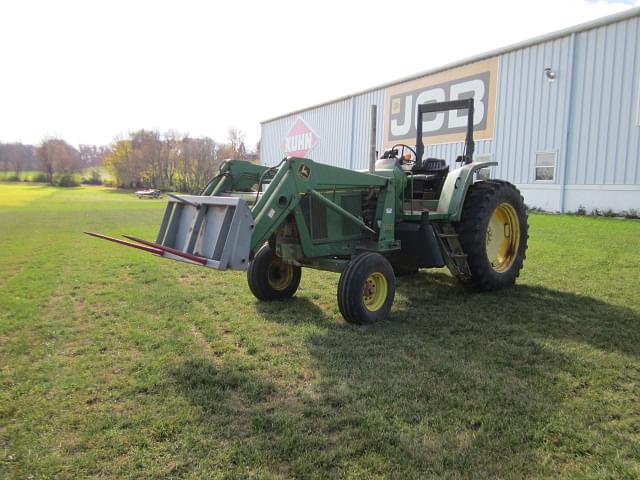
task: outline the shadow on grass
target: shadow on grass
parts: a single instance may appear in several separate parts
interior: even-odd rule
[[[401,278],[398,287],[399,295],[407,300],[401,303],[389,322],[396,324],[408,324],[421,321],[435,322],[435,326],[455,325],[461,321],[471,324],[474,328],[489,329],[488,335],[524,333],[532,337],[588,343],[602,350],[636,356],[640,353],[639,342],[640,315],[630,308],[613,305],[591,297],[554,290],[538,286],[516,285],[509,289],[493,292],[469,292],[461,286],[450,276],[439,273],[421,273],[417,276]]]
[[[258,304],[264,320],[298,326],[311,323],[324,329],[305,337],[315,379],[312,392],[278,392],[276,384],[234,363],[214,365],[206,360],[189,363],[172,373],[191,402],[202,407],[206,420],[215,426],[222,422],[241,436],[243,448],[239,461],[297,477],[330,477],[352,470],[374,475],[414,478],[425,476],[500,477],[522,477],[554,474],[553,456],[565,464],[591,462],[599,467],[615,458],[633,457],[633,444],[619,432],[603,439],[597,425],[616,413],[616,408],[599,401],[596,414],[590,404],[571,403],[604,382],[598,362],[587,363],[588,354],[638,357],[640,316],[632,310],[587,297],[522,284],[502,292],[470,293],[459,286],[450,276],[436,273],[422,273],[398,281],[396,305],[388,321],[368,327],[356,327],[336,322],[310,301],[301,297],[282,303]]]
[[[309,298],[302,296],[296,296],[286,301],[266,302],[256,301],[256,309],[266,320],[280,323],[297,325],[309,323],[324,327],[335,327],[335,325],[321,308]],[[344,327],[344,325],[340,325],[338,329]]]
[[[625,354],[636,356],[640,353],[640,316],[631,309],[606,303],[591,297],[553,290],[538,286],[518,285],[508,289],[494,292],[473,292],[464,288],[452,277],[442,273],[422,272],[417,275],[402,277],[397,280],[395,304],[388,320],[372,326],[355,326],[356,331],[375,336],[405,335],[407,331],[418,332],[429,336],[455,334],[463,322],[468,330],[490,330],[495,335],[515,332],[544,337],[584,342],[606,351],[618,351]],[[267,320],[279,323],[299,324],[311,322],[337,332],[343,331],[348,325],[329,321],[324,311],[308,298],[295,297],[287,302],[256,303],[256,308]]]

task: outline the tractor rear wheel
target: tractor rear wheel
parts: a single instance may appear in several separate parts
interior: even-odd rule
[[[337,292],[338,305],[341,313],[347,322],[358,324],[370,324],[383,319],[388,315],[394,299],[395,291],[395,280],[393,268],[385,257],[377,253],[368,252],[359,255],[350,262],[340,276]]]
[[[284,262],[280,258],[276,256],[268,245],[264,245],[256,254],[249,266],[247,276],[249,287],[254,296],[260,300],[266,301],[286,299],[292,297],[297,290],[301,279],[301,268]]]
[[[467,260],[471,274],[470,278],[459,279],[465,286],[480,290],[495,290],[512,285],[518,276],[524,261],[527,247],[528,233],[527,214],[523,199],[518,189],[508,181],[490,180],[476,183],[470,187],[466,197],[460,222],[455,225],[463,251],[467,256]]]

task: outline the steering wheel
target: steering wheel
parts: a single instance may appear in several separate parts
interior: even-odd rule
[[[405,144],[399,143],[394,145],[390,148],[395,149],[397,148],[395,147],[401,147],[401,151],[399,161],[401,165],[406,164],[412,165],[415,164],[417,157],[416,151],[411,147]],[[404,156],[404,152],[406,148],[407,149],[412,153],[413,157],[413,159],[407,160],[405,160]]]

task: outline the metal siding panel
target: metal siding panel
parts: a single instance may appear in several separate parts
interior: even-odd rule
[[[633,63],[629,62],[630,70],[628,74],[631,86],[625,92],[629,100],[630,110],[628,119],[629,131],[628,142],[627,140],[628,150],[626,161],[628,168],[628,174],[625,179],[627,184],[640,184],[640,129],[638,123],[640,112],[640,102],[637,97],[640,93],[640,18],[637,17],[630,21],[630,29],[629,40],[632,47],[630,54]]]
[[[611,177],[607,179],[607,183],[615,184],[618,183],[624,183],[624,164],[621,169],[619,163],[615,161],[618,153],[618,145],[616,139],[618,133],[617,130],[609,125],[609,138],[613,139],[610,149],[608,153],[613,160],[606,162],[610,167],[611,173]],[[622,24],[617,28],[613,34],[615,42],[612,48],[613,63],[612,70],[618,72],[622,70],[624,66],[624,60],[626,40],[626,24]],[[620,96],[611,97],[611,103],[610,120],[614,125],[618,125],[621,120],[621,107]],[[611,80],[611,92],[620,92],[622,87],[623,79],[622,75],[615,75]]]
[[[495,141],[495,160],[499,163],[495,170],[495,176],[502,178],[502,173],[504,166],[504,162],[508,161],[505,148],[505,135],[501,132],[506,132],[506,116],[504,112],[508,100],[504,92],[506,92],[508,83],[508,73],[509,63],[506,56],[501,56],[499,64],[499,74],[496,104],[496,116],[494,133]]]
[[[535,50],[526,49],[523,60],[525,68],[523,78],[524,100],[524,106],[521,110],[519,117],[520,126],[519,131],[519,136],[522,140],[520,144],[519,160],[515,162],[513,178],[514,183],[524,183],[525,169],[527,162],[527,157],[526,152],[530,151],[531,139],[531,118],[533,107],[533,97],[534,88],[532,84],[535,78],[535,65],[531,65],[535,54]]]
[[[541,111],[539,99],[535,97],[535,93],[540,91],[543,87],[543,83],[546,81],[543,75],[533,75],[534,81],[534,88],[531,97],[535,99],[531,107],[532,112],[532,116],[530,132],[530,140],[527,148],[524,153],[525,157],[523,164],[525,169],[520,183],[532,183],[535,178],[535,152],[537,149],[541,132]],[[538,47],[535,51],[535,65],[534,72],[544,72],[544,51]]]
[[[632,111],[631,102],[627,101],[623,101],[621,105],[621,118],[618,127],[618,133],[617,137],[618,147],[616,158],[620,160],[621,169],[624,173],[622,183],[628,183],[631,171],[628,159],[628,146],[629,140],[627,131],[623,126],[626,122],[630,120]],[[629,47],[629,40],[633,37],[632,30],[632,25],[625,25],[626,42],[624,48],[624,65],[621,74],[622,79],[620,93],[623,98],[625,90],[633,89],[629,75],[624,75],[630,71],[629,64],[630,60],[633,61],[634,49]]]
[[[550,104],[550,99],[549,90],[552,84],[546,83],[541,91],[541,105],[543,108],[542,113],[545,120],[544,124],[545,128],[541,132],[541,136],[537,139],[538,143],[535,150],[548,150],[549,138],[550,120],[549,116]],[[543,50],[543,63],[545,67],[550,67],[550,52],[552,49],[552,43],[547,43],[542,46]]]
[[[563,82],[556,80],[553,82],[555,87],[550,89],[550,101],[552,106],[551,110],[553,122],[553,129],[551,130],[552,140],[550,146],[550,150],[559,150],[562,143],[563,131],[564,133],[562,120],[564,117],[564,103],[562,94],[563,88],[569,80],[565,78]],[[561,62],[562,53],[569,45],[565,45],[563,49],[562,41],[554,41],[552,52],[552,68],[557,71],[561,70],[568,72],[568,65]],[[557,174],[556,181],[557,183]]]
[[[570,123],[570,127],[571,131],[568,149],[570,159],[569,166],[569,171],[566,180],[566,184],[577,184],[580,175],[584,167],[584,163],[585,159],[583,149],[584,141],[581,130],[578,123],[579,119],[584,118],[584,111],[587,107],[586,102],[582,101],[579,96],[584,90],[587,64],[584,60],[585,56],[586,48],[584,40],[580,36],[576,36],[575,45],[575,54],[574,79],[572,91],[572,109]]]
[[[530,49],[521,51],[519,75],[519,85],[521,94],[518,101],[519,105],[515,113],[517,128],[514,130],[516,135],[514,144],[514,150],[516,158],[513,163],[510,177],[514,183],[519,183],[519,176],[523,162],[524,146],[526,142],[524,135],[525,122],[524,118],[527,112],[528,91],[527,86],[529,78],[529,57]]]
[[[604,69],[602,63],[604,60],[604,48],[602,42],[602,31],[605,30],[600,28],[589,32],[592,39],[593,56],[594,60],[593,65],[598,65],[599,68],[593,70],[593,88],[592,90],[594,97],[591,98],[592,106],[592,113],[589,124],[589,162],[587,171],[585,173],[585,183],[592,185],[596,182],[596,178],[598,167],[598,146],[601,136],[600,119],[602,118],[601,101],[604,92],[602,88]]]
[[[568,168],[571,163],[568,147],[570,139],[571,92],[575,74],[575,64],[574,60],[575,56],[575,35],[568,37],[568,47],[562,50],[561,64],[565,65],[566,73],[565,72],[566,80],[561,83],[562,115],[559,119],[561,131],[560,146],[557,157],[557,183],[562,185],[560,193],[559,206],[560,210],[564,212],[565,204],[565,187]]]
[[[589,32],[590,65],[588,83],[590,87],[589,96],[585,98],[589,104],[589,114],[587,117],[588,127],[586,131],[587,145],[587,160],[584,171],[584,184],[594,184],[597,161],[596,155],[598,139],[599,139],[598,118],[600,114],[598,110],[598,100],[602,92],[601,75],[600,75],[602,58],[598,34],[598,30]],[[596,65],[600,65],[600,68],[596,69]]]
[[[511,104],[511,108],[509,112],[510,124],[509,146],[508,150],[509,154],[509,161],[505,163],[504,178],[508,180],[513,181],[512,173],[515,169],[515,164],[519,159],[518,129],[519,125],[518,117],[520,110],[521,89],[522,77],[522,50],[515,52],[514,59],[514,72],[511,85],[513,90],[510,92]]]
[[[600,61],[602,66],[599,77],[598,115],[598,130],[596,133],[596,149],[594,153],[595,167],[593,173],[593,183],[601,184],[605,183],[605,172],[607,165],[606,147],[608,143],[610,108],[612,93],[610,88],[612,71],[611,71],[613,55],[607,55],[608,51],[607,46],[610,45],[609,36],[609,29],[603,28],[598,31],[599,48],[598,50]]]

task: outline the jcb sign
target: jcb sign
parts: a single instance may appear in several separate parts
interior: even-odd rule
[[[497,77],[497,59],[491,59],[389,87],[386,92],[385,127],[386,134],[385,143],[387,147],[395,143],[406,143],[413,144],[416,132],[417,108],[420,104],[462,99],[473,97],[475,101],[474,128],[474,138],[479,139],[492,138],[493,134]],[[463,141],[467,122],[467,111],[450,111],[427,114],[423,118],[424,143],[429,144]]]

